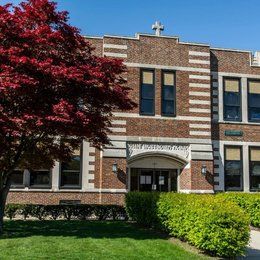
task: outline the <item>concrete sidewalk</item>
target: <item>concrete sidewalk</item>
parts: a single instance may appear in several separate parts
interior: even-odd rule
[[[247,250],[247,255],[242,259],[260,259],[260,231],[255,230],[251,230],[250,234],[251,234],[250,242],[249,246]]]

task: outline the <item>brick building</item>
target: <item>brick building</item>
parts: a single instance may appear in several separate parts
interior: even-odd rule
[[[254,56],[248,51],[231,49],[215,48],[205,44],[181,42],[178,37],[162,36],[160,32],[162,27],[155,23],[156,35],[138,34],[134,37],[108,36],[87,38],[95,48],[95,55],[122,58],[128,69],[126,76],[128,86],[132,87],[131,98],[140,105],[132,111],[127,112],[115,111],[109,135],[112,145],[100,151],[90,146],[89,142],[84,142],[80,151],[76,152],[71,163],[57,162],[54,168],[31,171],[16,172],[13,179],[13,186],[8,198],[8,202],[21,203],[60,203],[66,201],[75,201],[83,203],[122,203],[126,192],[133,190],[145,191],[149,190],[206,193],[234,190],[248,192],[260,191],[260,56],[258,52]]]

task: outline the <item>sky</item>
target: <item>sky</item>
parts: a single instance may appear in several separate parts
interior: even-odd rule
[[[56,0],[59,10],[67,10],[70,14],[70,24],[79,28],[83,35],[100,36],[105,35],[113,35],[134,36],[136,32],[145,33],[154,33],[151,28],[153,23],[158,20],[165,26],[164,35],[179,36],[181,41],[204,43],[209,44],[213,47],[233,48],[253,51],[260,50],[260,24],[259,20],[260,10],[260,0]],[[0,0],[1,5],[10,2],[18,5],[21,0]]]

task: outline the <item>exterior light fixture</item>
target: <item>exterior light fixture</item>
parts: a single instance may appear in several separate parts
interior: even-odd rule
[[[205,176],[207,172],[207,166],[206,165],[202,165],[201,170],[201,174]]]
[[[112,172],[116,174],[118,171],[118,166],[116,162],[114,162],[112,166]]]

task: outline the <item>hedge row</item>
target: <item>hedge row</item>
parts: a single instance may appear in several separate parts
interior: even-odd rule
[[[79,205],[45,205],[23,204],[25,205],[17,204],[7,204],[5,210],[5,216],[12,219],[19,215],[25,219],[29,217],[33,217],[40,220],[49,219],[57,220],[55,219],[62,218],[68,220],[75,219],[86,220],[90,218],[93,219],[103,220],[110,219],[116,220],[121,219],[127,219],[127,215],[124,207],[116,205],[89,205],[85,204]]]
[[[260,193],[245,193],[233,192],[231,193],[220,193],[216,196],[227,200],[235,202],[235,203],[247,212],[250,217],[250,221],[252,226],[260,228]]]
[[[130,217],[135,221],[143,225],[160,228],[166,231],[171,235],[186,241],[200,249],[210,254],[222,257],[233,257],[243,254],[246,246],[249,240],[249,219],[242,209],[234,203],[223,198],[210,195],[199,195],[168,193],[141,193],[134,192],[126,194],[126,209]]]

